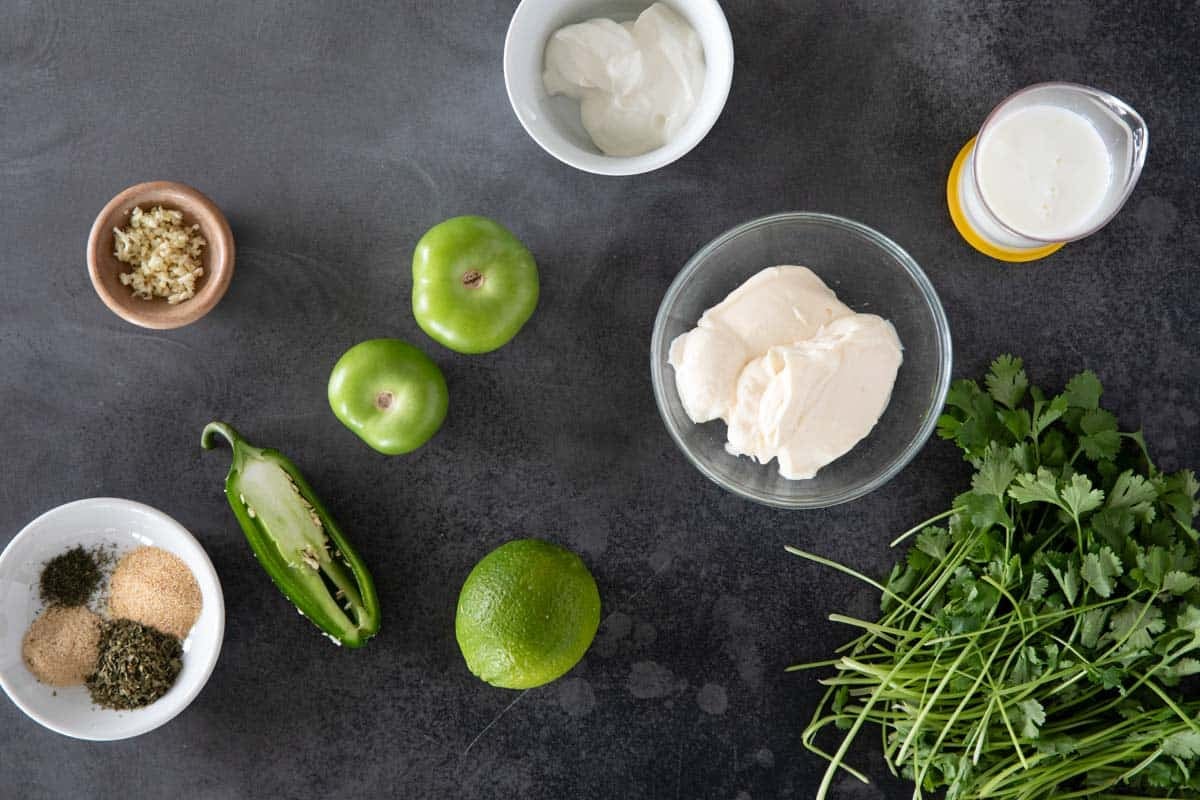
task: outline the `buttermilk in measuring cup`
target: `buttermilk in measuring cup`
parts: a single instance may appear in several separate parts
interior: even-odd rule
[[[991,210],[1005,225],[1030,237],[1051,241],[1070,240],[1087,232],[1098,220],[1114,171],[1108,148],[1100,134],[1087,118],[1062,106],[1038,104],[1014,110],[996,119],[978,145],[976,172],[980,194]]]
[[[1148,132],[1142,118],[1127,104],[1102,90],[1071,83],[1045,83],[1028,87],[1007,98],[989,115],[977,137],[964,147],[952,168],[946,191],[952,219],[961,235],[976,249],[998,260],[1018,262],[1047,257],[1068,242],[1090,235],[1112,218],[1127,199],[1140,174],[1148,148]]]

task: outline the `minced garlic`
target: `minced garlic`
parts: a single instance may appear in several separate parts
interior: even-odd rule
[[[145,213],[139,206],[133,209],[128,227],[124,229],[114,229],[115,256],[119,261],[132,265],[133,271],[121,274],[120,279],[123,285],[132,287],[134,295],[145,299],[166,298],[168,303],[176,304],[194,297],[197,280],[203,275],[202,252],[207,243],[199,233],[199,225],[184,225],[182,212],[157,206]]]

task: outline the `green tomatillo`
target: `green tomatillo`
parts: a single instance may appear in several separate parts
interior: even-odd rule
[[[418,242],[413,259],[413,309],[416,320],[428,335],[451,350],[467,354],[487,353],[500,347],[513,338],[534,312],[539,294],[539,280],[537,266],[530,252],[511,232],[492,220],[478,216],[462,216],[449,219],[431,228]]]
[[[396,339],[372,339],[360,343],[349,349],[335,364],[328,383],[328,399],[334,414],[342,423],[377,451],[390,456],[411,452],[427,442],[441,427],[448,409],[448,390],[443,374],[435,362],[414,346]]]

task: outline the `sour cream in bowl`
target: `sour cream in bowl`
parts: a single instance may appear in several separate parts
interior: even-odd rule
[[[512,18],[505,45],[504,68],[507,91],[514,110],[523,127],[540,146],[561,161],[582,170],[604,175],[629,175],[648,172],[676,161],[695,147],[707,134],[722,112],[732,83],[733,51],[730,29],[717,0],[665,0],[656,3],[615,0],[523,0]]]

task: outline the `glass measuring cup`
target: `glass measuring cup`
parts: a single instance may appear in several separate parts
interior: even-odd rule
[[[978,134],[965,145],[956,158],[947,183],[947,199],[951,217],[961,236],[977,250],[999,260],[1014,262],[1032,261],[1048,256],[1070,241],[1081,239],[1097,231],[1113,218],[1128,198],[1141,173],[1148,147],[1148,130],[1142,117],[1125,102],[1101,90],[1073,83],[1055,82],[1031,85],[1006,98],[988,116]],[[1082,229],[1060,239],[1049,239],[1017,228],[1003,220],[987,202],[980,188],[978,149],[988,143],[998,121],[1015,112],[1033,106],[1050,106],[1073,112],[1087,120],[1099,135],[1109,154],[1111,175],[1103,198]]]

